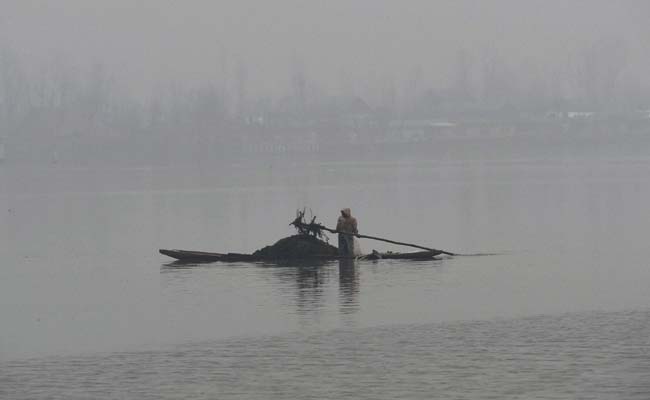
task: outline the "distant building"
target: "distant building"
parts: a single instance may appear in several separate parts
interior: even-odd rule
[[[567,117],[571,119],[582,119],[580,120],[592,119],[594,118],[596,113],[595,112],[575,111],[570,111],[568,112],[567,113]]]
[[[635,113],[642,119],[650,119],[650,109],[646,109],[648,110],[639,110]]]
[[[388,136],[385,141],[406,142],[416,142],[429,141],[437,137],[452,136],[457,128],[457,123],[446,121],[422,119],[407,119],[405,120],[390,120]]]
[[[548,111],[545,116],[548,119],[561,119],[565,118],[565,112],[561,111]]]
[[[592,111],[548,111],[545,115],[547,119],[565,119],[580,120],[584,120],[593,119],[596,115],[596,113]]]

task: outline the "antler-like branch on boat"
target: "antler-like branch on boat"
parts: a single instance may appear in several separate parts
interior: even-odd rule
[[[329,241],[329,239],[325,233],[322,225],[316,222],[317,218],[310,209],[311,220],[308,224],[305,220],[306,210],[304,207],[302,210],[297,209],[296,213],[296,217],[290,225],[295,227],[299,234],[312,236],[322,240]]]

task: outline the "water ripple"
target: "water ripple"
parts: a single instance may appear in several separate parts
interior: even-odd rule
[[[56,399],[114,398],[129,399],[215,399],[245,398],[249,399],[320,398],[392,399],[399,398],[511,399],[526,398],[562,399],[647,399],[650,391],[650,311],[597,313],[591,312],[500,320],[418,325],[404,325],[248,338],[189,344],[166,350],[120,353],[80,357],[57,357],[0,363],[0,388],[4,398],[19,399],[47,398]]]

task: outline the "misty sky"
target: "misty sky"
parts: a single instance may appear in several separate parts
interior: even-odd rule
[[[516,70],[546,71],[565,68],[572,54],[596,41],[612,38],[625,42],[627,67],[624,73],[647,79],[650,52],[649,3],[642,1],[539,1],[445,1],[331,0],[326,2],[289,0],[260,1],[84,0],[0,0],[0,45],[11,48],[37,73],[58,63],[82,69],[95,64],[104,64],[107,70],[136,94],[149,94],[154,87],[174,82],[189,86],[206,82],[229,86],[244,71],[249,92],[256,95],[278,95],[290,90],[291,74],[300,69],[311,82],[328,92],[370,93],[390,81],[399,86],[416,76],[423,85],[443,86],[453,78],[456,55],[463,48],[477,61],[491,53],[504,59]]]

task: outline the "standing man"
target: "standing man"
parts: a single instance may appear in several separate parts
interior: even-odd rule
[[[358,234],[357,219],[351,216],[351,211],[349,208],[341,209],[341,215],[338,219],[336,227],[336,230],[340,232],[338,238],[339,255],[346,257],[354,257],[354,237],[352,234]]]

